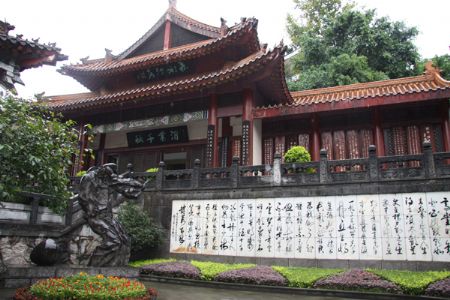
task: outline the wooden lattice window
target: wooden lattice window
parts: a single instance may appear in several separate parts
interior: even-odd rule
[[[424,141],[430,141],[434,152],[439,152],[443,151],[443,137],[441,128],[439,124],[427,124],[425,125],[421,125],[397,126],[386,128],[384,130],[385,149],[386,155],[395,155],[418,154],[422,153],[422,145]]]

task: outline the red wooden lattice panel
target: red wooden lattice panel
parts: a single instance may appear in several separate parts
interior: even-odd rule
[[[373,145],[373,137],[372,130],[368,129],[362,129],[361,131],[360,129],[361,145],[361,158],[367,158],[369,155],[368,150],[370,145]]]
[[[333,158],[332,148],[333,140],[332,133],[330,132],[323,132],[321,135],[322,144],[322,148],[326,149],[327,153],[327,158],[328,160],[332,160]]]
[[[240,137],[236,138],[235,136],[232,141],[232,157],[241,157],[241,141]]]
[[[298,137],[298,144],[299,146],[303,146],[306,150],[310,151],[309,144],[309,134],[299,134]]]
[[[288,150],[295,146],[298,146],[298,136],[296,135],[291,136],[293,135],[289,136],[287,136],[286,139],[286,150]]]
[[[406,136],[405,131],[403,127],[394,127],[392,130],[393,137],[394,155],[403,155],[407,154],[406,143]]]
[[[346,132],[347,140],[348,154],[348,158],[353,159],[360,158],[360,145],[358,135],[358,131],[356,130],[349,130]]]

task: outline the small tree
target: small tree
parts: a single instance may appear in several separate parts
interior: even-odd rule
[[[55,197],[55,200],[44,203],[56,212],[62,213],[66,206],[70,193],[67,188],[69,182],[68,173],[72,154],[76,152],[78,131],[74,128],[74,121],[63,121],[56,115],[41,105],[8,95],[0,98],[0,201],[16,202],[21,200],[20,194],[24,191],[49,194]]]
[[[121,208],[118,219],[125,229],[131,238],[131,252],[138,252],[147,248],[153,248],[159,245],[162,240],[162,230],[156,226],[148,215],[144,212],[135,204],[127,202]]]
[[[309,162],[311,161],[311,157],[309,153],[304,146],[293,146],[285,153],[284,157],[284,161],[287,163],[298,163]]]

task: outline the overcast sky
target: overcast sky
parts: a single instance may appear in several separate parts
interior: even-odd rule
[[[104,57],[104,48],[112,49],[114,54],[118,54],[128,47],[144,34],[161,16],[168,7],[168,0],[131,0],[127,1],[109,0],[67,0],[63,1],[51,0],[15,0],[2,3],[1,18],[16,26],[12,34],[23,34],[25,38],[40,38],[40,42],[56,42],[64,54],[69,55],[69,60],[59,63],[57,67],[47,66],[24,71],[21,76],[27,86],[16,86],[21,97],[29,97],[44,90],[47,96],[51,95],[84,92],[84,88],[73,79],[59,74],[56,70],[60,65],[78,62],[80,58],[88,56],[95,58]],[[272,47],[284,39],[285,43],[289,40],[286,31],[286,17],[289,12],[295,12],[292,0],[178,0],[177,9],[190,17],[211,25],[220,26],[220,17],[225,18],[230,26],[239,21],[241,17],[256,17],[259,21],[258,29],[260,40]],[[388,16],[393,20],[400,20],[411,26],[417,26],[420,32],[416,42],[422,57],[431,57],[435,55],[449,54],[450,36],[450,0],[354,0],[361,6],[368,8],[376,8],[379,16]]]

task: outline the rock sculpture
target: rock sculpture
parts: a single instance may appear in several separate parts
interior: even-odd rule
[[[2,253],[0,251],[0,274],[4,273],[5,271],[6,273],[7,268],[3,261]]]
[[[102,238],[101,244],[97,246],[90,258],[89,263],[90,266],[125,266],[128,262],[130,254],[130,241],[129,237],[118,221],[114,218],[112,208],[127,199],[136,199],[141,193],[145,185],[131,178],[125,178],[116,174],[117,165],[113,164],[106,164],[100,167],[94,167],[88,170],[87,174],[82,177],[79,186],[79,194],[75,196],[84,212],[88,223],[92,230]]]
[[[30,260],[34,263],[39,266],[50,266],[61,263],[65,262],[67,259],[67,253],[64,253],[61,248],[57,244],[55,240],[51,239],[46,239],[38,244],[36,247],[34,247],[30,255]]]

